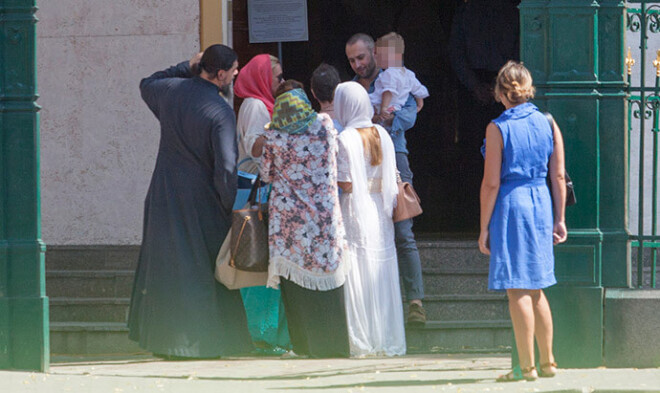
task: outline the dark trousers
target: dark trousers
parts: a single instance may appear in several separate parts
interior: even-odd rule
[[[317,291],[304,288],[288,280],[281,278],[281,291],[287,318],[289,333],[294,352],[299,355],[304,355],[314,358],[324,358],[349,357],[350,355],[343,286],[329,291]]]

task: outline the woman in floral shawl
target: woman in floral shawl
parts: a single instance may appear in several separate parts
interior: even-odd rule
[[[272,121],[267,132],[260,170],[263,181],[273,184],[269,202],[269,238],[270,258],[268,286],[275,288],[280,284],[282,292],[293,350],[296,355],[314,357],[349,357],[349,348],[343,288],[346,275],[343,257],[345,250],[343,225],[338,196],[336,158],[338,149],[337,136],[332,120],[326,115],[314,112],[307,97],[302,89],[294,89],[278,96],[275,102]]]

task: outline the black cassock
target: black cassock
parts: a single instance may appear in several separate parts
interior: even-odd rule
[[[156,165],[145,202],[143,239],[133,289],[128,323],[131,339],[137,341],[142,348],[158,354],[191,357],[215,357],[249,352],[252,348],[240,291],[228,289],[214,279],[215,258],[230,227],[231,211],[237,188],[237,159],[236,122],[233,110],[219,95],[217,86],[191,73],[188,62],[184,62],[142,80],[140,86],[142,97],[161,124],[161,136]]]

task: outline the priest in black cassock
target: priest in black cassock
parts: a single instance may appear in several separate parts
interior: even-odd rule
[[[141,347],[163,358],[207,358],[248,353],[252,348],[240,292],[228,289],[214,279],[216,255],[231,226],[231,213],[237,188],[237,147],[235,113],[219,94],[220,89],[227,87],[238,72],[237,54],[225,45],[213,45],[192,59],[158,72],[142,80],[140,86],[142,98],[160,122],[161,136],[156,165],[145,202],[143,239],[132,294],[128,324],[130,338],[138,342]]]

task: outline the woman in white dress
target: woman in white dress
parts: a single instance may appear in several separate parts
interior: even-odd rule
[[[395,153],[391,138],[381,126],[372,124],[373,108],[365,89],[355,81],[338,84],[335,94],[334,105],[337,119],[345,130],[339,135],[338,180],[342,193],[340,200],[349,246],[350,271],[344,287],[351,356],[404,355],[406,350],[404,323],[392,215],[397,193]]]

